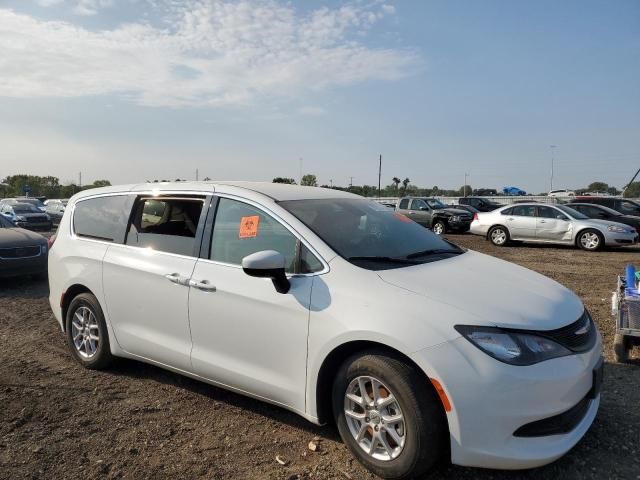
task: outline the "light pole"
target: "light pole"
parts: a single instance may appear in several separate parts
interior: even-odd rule
[[[463,197],[465,197],[467,196],[466,191],[467,181],[468,176],[470,179],[470,174],[466,173],[464,175],[463,192]]]
[[[551,155],[551,161],[550,182],[550,191],[554,190],[553,189],[554,170],[555,156],[555,150],[557,146],[555,145],[550,145]]]

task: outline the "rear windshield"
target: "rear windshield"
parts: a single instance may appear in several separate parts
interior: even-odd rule
[[[326,243],[342,257],[361,267],[376,270],[400,267],[437,260],[462,253],[461,249],[447,242],[427,229],[403,215],[377,203],[363,199],[338,198],[326,199],[283,201],[279,204],[295,216],[312,230]]]

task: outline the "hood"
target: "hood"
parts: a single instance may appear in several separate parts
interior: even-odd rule
[[[437,209],[436,211],[445,212],[452,215],[467,216],[471,216],[470,212],[466,210],[453,207],[446,207],[441,209]]]
[[[597,227],[598,226],[602,227],[603,226],[607,226],[612,225],[625,228],[634,228],[634,227],[626,224],[610,220],[604,219],[586,219],[582,220],[576,220],[584,225]]]
[[[477,324],[510,328],[541,330],[550,330],[562,327],[574,322],[582,315],[584,307],[580,299],[572,292],[558,283],[540,274],[506,261],[472,251],[447,259],[410,267],[378,271],[378,275],[383,281],[425,297],[435,302],[446,304],[477,318]]]
[[[20,228],[0,228],[0,248],[7,248],[39,245],[47,243],[47,241],[45,237],[34,232]]]

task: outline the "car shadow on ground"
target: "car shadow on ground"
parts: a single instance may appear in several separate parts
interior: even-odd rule
[[[23,277],[0,278],[0,298],[11,298],[34,299],[45,298],[49,296],[48,280],[41,276],[27,276]]]
[[[330,440],[342,442],[333,424],[318,426],[308,421],[302,417],[284,408],[255,399],[176,373],[145,363],[129,359],[118,358],[109,369],[109,373],[119,376],[125,376],[138,379],[147,379],[188,391],[192,393],[206,397],[211,400],[233,406],[310,433],[312,435],[318,435]]]

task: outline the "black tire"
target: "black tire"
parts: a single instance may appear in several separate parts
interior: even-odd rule
[[[443,220],[436,220],[433,224],[431,230],[438,235],[442,235],[446,233],[447,233],[447,225],[445,221]]]
[[[82,293],[73,298],[67,310],[66,320],[66,334],[68,347],[74,359],[84,367],[90,369],[104,369],[113,361],[113,357],[111,353],[107,327],[105,321],[103,312],[98,301],[94,295],[90,293]],[[95,352],[90,356],[83,356],[82,352],[76,347],[73,336],[74,327],[73,323],[75,314],[84,311],[80,309],[88,309],[95,319],[97,325],[98,337],[97,344],[94,340]],[[90,331],[95,332],[96,328],[94,326]]]
[[[587,251],[596,251],[602,249],[604,246],[604,238],[601,232],[594,229],[586,229],[578,233],[576,240],[576,245],[580,248]],[[594,240],[595,237],[598,240]]]
[[[615,358],[618,363],[626,363],[629,359],[629,354],[633,344],[632,339],[621,334],[615,334],[614,338],[613,349],[614,354]]]
[[[446,416],[439,398],[427,379],[407,363],[383,351],[372,350],[359,353],[347,359],[338,371],[333,383],[332,396],[334,418],[342,439],[356,459],[376,475],[389,479],[401,479],[412,478],[423,473],[435,465],[448,450],[448,430]],[[386,460],[376,459],[363,450],[350,431],[345,414],[345,395],[351,382],[362,375],[374,377],[386,385],[396,400],[405,419],[404,445],[396,458]]]
[[[508,245],[510,241],[510,234],[507,228],[501,225],[497,225],[492,227],[488,232],[487,237],[491,242],[494,246],[502,247]]]

